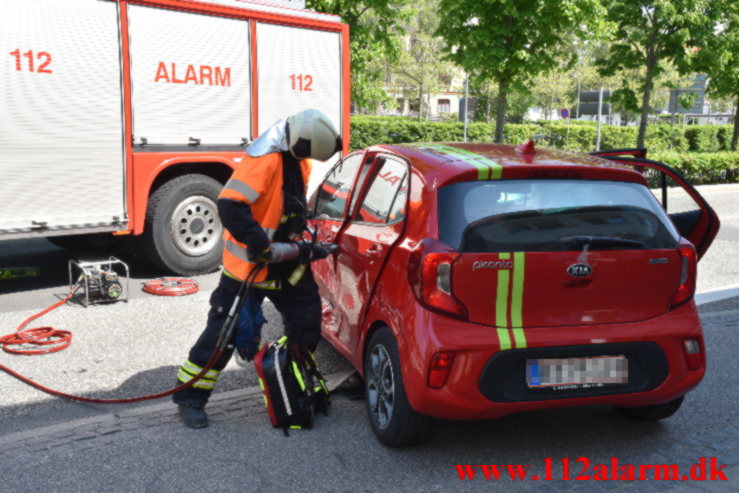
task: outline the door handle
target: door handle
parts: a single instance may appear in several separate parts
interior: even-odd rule
[[[377,258],[381,256],[382,254],[382,246],[380,243],[376,243],[372,245],[366,250],[366,255],[369,257],[373,258]]]

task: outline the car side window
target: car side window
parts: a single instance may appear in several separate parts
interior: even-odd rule
[[[393,159],[381,157],[384,161],[372,182],[355,217],[355,221],[378,224],[385,224],[391,222],[398,222],[404,218],[408,179],[407,174],[407,166],[403,163]]]
[[[374,161],[376,157],[376,154],[368,154],[364,160],[360,172],[359,177],[356,183],[355,192],[352,197],[350,208],[349,209],[351,215],[356,209],[356,204],[359,197],[359,194],[367,178],[367,176],[372,167]]]
[[[351,195],[353,182],[358,169],[362,162],[363,154],[358,152],[347,157],[337,164],[329,173],[324,181],[319,187],[314,214],[314,219],[327,219],[344,220],[347,201]]]

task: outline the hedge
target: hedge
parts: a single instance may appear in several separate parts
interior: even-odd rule
[[[648,153],[648,158],[665,163],[681,172],[691,183],[696,184],[735,183],[739,182],[739,152],[732,152],[698,153],[694,152],[682,153],[668,151],[662,152]]]
[[[351,146],[353,150],[384,143],[448,141],[461,141],[463,137],[463,124],[459,122],[436,122],[418,121],[404,117],[354,116],[351,122]],[[648,126],[646,145],[651,152],[672,151],[688,151],[712,152],[728,149],[733,129],[731,125],[705,125],[687,126],[684,131],[680,126],[671,127],[665,124]],[[548,146],[583,152],[595,149],[597,129],[594,124],[538,123],[504,125],[505,143],[520,143],[538,134],[545,136]],[[601,129],[601,149],[612,149],[634,147],[637,139],[638,128],[603,125]],[[492,142],[495,130],[493,123],[471,122],[468,126],[468,140],[472,142]]]
[[[711,126],[688,126],[683,133],[680,127],[671,127],[667,125],[651,125],[647,137],[648,158],[666,163],[680,171],[694,184],[739,182],[739,152],[685,152],[692,151],[720,150],[728,147],[733,130],[731,125]],[[463,124],[459,122],[428,122],[399,117],[354,116],[351,122],[351,146],[353,150],[384,143],[461,141],[463,137]],[[597,131],[593,125],[571,125],[567,136],[567,124],[559,123],[544,126],[533,124],[507,124],[504,128],[504,140],[508,143],[520,143],[537,134],[545,135],[546,147],[567,148],[574,151],[587,152],[593,149]],[[638,127],[601,126],[601,149],[634,148]],[[472,121],[468,126],[468,140],[472,142],[492,142],[494,135],[494,125]]]

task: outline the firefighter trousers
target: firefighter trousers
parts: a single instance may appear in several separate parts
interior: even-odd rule
[[[269,299],[282,316],[285,334],[291,339],[314,351],[320,339],[321,317],[321,303],[317,285],[313,277],[310,266],[306,265],[300,276],[294,275],[284,281],[267,281],[252,288],[257,301],[260,305],[265,297]],[[201,372],[213,353],[221,330],[241,284],[241,282],[222,274],[219,284],[212,294],[206,327],[195,344],[190,350],[188,359],[178,371],[178,384],[189,382],[195,376]],[[192,386],[173,395],[174,402],[178,404],[205,405],[213,390],[220,374],[230,359],[234,351],[235,333],[216,364]]]

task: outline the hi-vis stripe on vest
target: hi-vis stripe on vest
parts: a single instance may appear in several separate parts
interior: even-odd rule
[[[527,344],[523,324],[523,301],[525,270],[525,253],[516,251],[513,255],[513,269],[498,269],[497,295],[495,305],[495,323],[501,351],[513,348],[526,348]],[[511,253],[499,253],[499,260],[511,260]]]
[[[502,176],[502,166],[494,161],[485,157],[470,151],[450,146],[438,144],[414,144],[419,148],[458,159],[467,163],[478,169],[478,180],[483,180],[500,179]]]

